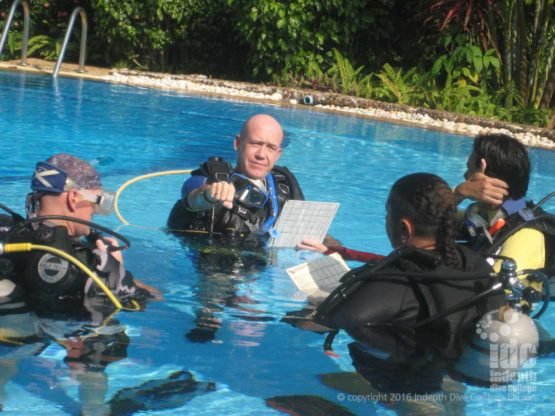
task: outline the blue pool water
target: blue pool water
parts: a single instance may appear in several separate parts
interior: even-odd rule
[[[284,270],[316,255],[286,250],[271,252],[269,265],[261,266],[255,257],[242,258],[243,263],[209,268],[203,261],[213,262],[221,253],[202,255],[161,230],[180,190],[183,176],[167,176],[138,183],[127,188],[120,201],[121,212],[130,223],[142,226],[122,226],[116,217],[96,219],[126,235],[133,245],[125,254],[126,266],[141,280],[162,290],[164,301],[150,303],[143,313],[120,312],[117,317],[130,340],[126,350],[102,372],[79,368],[63,361],[67,350],[55,341],[42,350],[28,351],[21,347],[0,350],[1,398],[4,413],[67,415],[83,413],[103,414],[107,407],[100,406],[126,389],[166,378],[179,371],[190,372],[199,383],[195,394],[181,390],[161,404],[152,404],[143,414],[188,414],[271,415],[281,413],[266,405],[266,399],[277,396],[313,395],[342,406],[356,414],[395,414],[390,409],[370,401],[356,403],[322,382],[319,375],[353,370],[347,349],[350,338],[342,333],[335,340],[336,359],[322,353],[323,335],[299,329],[280,321],[287,312],[301,309],[306,303]],[[253,113],[266,112],[278,118],[287,134],[281,164],[288,166],[299,179],[307,199],[342,203],[330,233],[352,248],[385,253],[390,250],[384,230],[384,202],[391,184],[401,176],[418,170],[441,174],[452,186],[460,182],[472,141],[455,135],[315,111],[181,95],[108,84],[16,74],[0,72],[0,183],[2,194],[1,202],[21,212],[35,162],[58,152],[68,152],[93,162],[103,176],[106,187],[114,190],[131,177],[163,170],[193,168],[208,157],[216,154],[234,161],[232,140],[244,120]],[[506,415],[509,411],[524,414],[549,414],[555,399],[554,359],[546,357],[535,362],[529,392],[513,396],[474,386],[466,386],[466,402],[457,406],[468,414]],[[536,201],[552,190],[555,179],[555,154],[547,151],[531,149],[533,172],[529,195]],[[201,305],[213,307],[221,326],[214,342],[193,343],[184,336],[195,326],[195,313]],[[555,308],[550,308],[541,320],[548,331],[555,333]]]

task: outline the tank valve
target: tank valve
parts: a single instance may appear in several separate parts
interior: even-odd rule
[[[503,286],[511,292],[507,295],[507,299],[512,307],[519,312],[521,311],[521,307],[520,302],[523,298],[524,286],[518,277],[516,270],[517,268],[516,262],[513,260],[507,259],[503,261],[501,267],[501,279]]]

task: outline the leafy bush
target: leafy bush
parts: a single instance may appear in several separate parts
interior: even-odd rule
[[[308,68],[313,65],[326,66],[333,59],[332,52],[333,47],[343,50],[354,42],[355,35],[362,30],[368,29],[373,20],[367,10],[368,4],[367,0],[353,0],[346,2],[339,0],[261,0],[254,2],[250,0],[228,0],[228,4],[232,7],[238,32],[237,39],[240,43],[250,46],[247,57],[253,76],[262,79],[270,78],[278,81],[305,74]]]
[[[47,59],[56,59],[60,50],[71,11],[76,7],[75,1],[63,0],[52,2],[44,0],[28,0],[30,11],[30,26],[28,56],[32,55]],[[16,58],[20,55],[22,46],[23,14],[21,6],[16,9],[16,13],[9,32],[7,43],[3,52],[4,57]],[[12,1],[8,2],[0,3],[0,16],[2,20],[0,23],[0,29],[3,30],[8,13],[12,5]],[[71,51],[67,54],[72,55]]]
[[[427,2],[416,0],[351,0],[179,0],[29,0],[31,12],[29,54],[53,60],[57,58],[71,11],[77,6],[84,6],[89,18],[88,64],[123,67],[170,72],[197,72],[224,78],[270,80],[277,83],[324,89],[392,102],[543,125],[547,124],[551,115],[549,109],[555,89],[555,73],[553,66],[555,47],[554,0],[533,2],[525,0],[431,0]],[[20,7],[2,57],[17,58],[22,48]],[[66,60],[77,60],[80,29],[76,29],[66,56]],[[12,2],[0,2],[0,29]]]
[[[518,87],[520,99],[524,100],[524,108],[551,108],[555,91],[555,1],[506,0],[495,1],[489,0],[464,1],[459,0],[432,0],[431,14],[430,19],[441,21],[441,30],[450,30],[464,34],[467,39],[481,42],[484,50],[490,48],[494,50],[501,65],[501,84],[511,95],[504,98],[505,107],[522,104],[509,102],[513,96],[510,85],[513,83]]]

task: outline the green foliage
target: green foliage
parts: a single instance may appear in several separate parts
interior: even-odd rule
[[[364,0],[353,0],[346,2],[334,0],[261,0],[254,2],[247,0],[227,0],[235,16],[239,42],[250,45],[248,59],[253,76],[260,78],[270,78],[276,81],[293,76],[304,75],[308,68],[316,64],[321,65],[326,61],[330,62],[333,58],[329,51],[335,48],[341,48],[352,43],[357,32],[367,27],[371,21],[368,13],[364,13],[368,3]]]
[[[450,36],[446,36],[445,43],[446,48],[452,47],[450,52],[441,56],[434,62],[431,72],[432,76],[437,77],[441,77],[444,81],[445,86],[457,83],[462,86],[468,83],[472,85],[480,86],[485,89],[490,85],[495,84],[499,78],[500,61],[497,58],[493,49],[487,50],[484,54],[479,47],[471,43],[466,42],[464,38],[460,36],[453,40]]]
[[[552,101],[553,89],[549,88],[549,80],[553,75],[553,69],[555,54],[555,0],[534,1],[516,0],[503,0],[496,3],[489,12],[490,26],[496,29],[491,31],[491,40],[503,63],[503,81],[505,85],[513,81],[517,84],[519,91],[527,106],[537,109],[541,106],[548,107]]]
[[[54,2],[43,0],[28,0],[30,11],[30,28],[28,50],[28,56],[37,56],[49,60],[57,60],[71,11],[77,6],[75,2],[70,0],[61,0]],[[13,59],[20,57],[22,46],[23,17],[22,7],[17,7],[8,36],[8,41],[4,53],[4,58]],[[1,30],[13,2],[0,2],[0,15],[2,19],[0,26]],[[67,54],[68,59],[76,59],[77,49],[71,42]],[[77,26],[76,35],[73,39],[78,39],[79,28]]]
[[[441,30],[449,28],[463,35],[470,41],[480,41],[484,50],[490,48],[494,50],[501,67],[501,77],[499,81],[508,94],[503,101],[506,107],[514,105],[523,105],[516,102],[510,102],[513,95],[510,85],[515,83],[526,108],[550,108],[555,90],[554,60],[555,56],[555,0],[549,0],[478,0],[474,1],[456,0],[432,0],[431,19],[440,16]]]
[[[544,125],[550,120],[550,107],[555,89],[555,72],[553,65],[555,50],[554,0],[431,0],[427,2],[416,0],[351,0],[179,0],[29,0],[31,12],[29,55],[52,60],[57,58],[71,12],[78,4],[86,9],[89,20],[88,64],[171,72],[198,72],[223,78],[271,80],[276,83],[329,90],[391,102]],[[19,9],[2,58],[18,58],[22,47],[22,17]],[[71,40],[66,60],[78,60],[79,23]],[[0,2],[0,29],[12,2]]]
[[[108,66],[115,65],[162,71],[195,71],[229,77],[243,77],[244,52],[235,46],[232,35],[233,26],[226,0],[182,0],[178,1],[168,0],[59,0],[55,1],[41,0],[29,0],[31,16],[31,38],[37,36],[32,54],[48,59],[56,59],[72,10],[79,5],[85,8],[88,16],[89,28],[87,63]],[[66,58],[68,60],[77,59],[80,24],[78,19]],[[21,9],[18,8],[10,36],[21,33]],[[5,19],[12,2],[0,2],[0,12]],[[7,52],[7,58],[15,58],[13,53]],[[20,48],[16,42],[13,50]]]
[[[91,0],[91,6],[94,10],[97,35],[102,36],[108,47],[105,52],[109,60],[114,57],[127,60],[130,65],[134,62],[140,62],[147,67],[163,70],[170,64],[171,54],[173,45],[183,39],[186,32],[184,21],[191,9],[189,1],[172,2],[161,0],[152,1],[132,0],[119,1],[115,2],[110,0]]]
[[[9,32],[8,35],[5,46],[5,52],[9,55],[14,57],[17,53],[21,51],[22,47],[22,39],[23,37],[21,32]]]
[[[362,91],[368,94],[368,90],[371,85],[369,76],[363,77],[361,74],[365,67],[361,66],[355,69],[352,65],[349,60],[344,57],[336,48],[333,52],[335,62],[334,63],[327,72],[327,74],[330,78],[331,85],[334,91],[338,91],[344,94],[356,95],[360,95]]]
[[[97,52],[102,53],[101,60],[129,66],[153,70],[174,72],[179,71],[198,71],[210,75],[233,77],[243,74],[244,53],[233,40],[233,24],[226,0],[183,0],[179,1],[165,0],[123,0],[115,2],[111,0],[90,0],[95,18],[95,37],[100,45],[106,46]]]
[[[376,76],[381,81],[375,90],[376,98],[401,104],[405,104],[418,105],[421,95],[418,87],[417,76],[417,69],[413,68],[405,72],[402,68],[394,69],[390,64],[385,64],[380,72]]]
[[[60,39],[56,39],[46,35],[37,35],[29,38],[28,49],[28,55],[31,56],[38,54],[41,58],[48,60],[56,60],[61,52],[62,41]]]
[[[491,50],[484,53],[471,45],[460,45],[455,48],[456,53],[439,57],[429,71],[423,71],[416,67],[406,70],[386,64],[376,73],[365,74],[364,67],[355,68],[339,51],[334,50],[334,63],[326,73],[320,72],[319,83],[339,92],[396,103],[460,113],[476,116],[497,118],[501,120],[545,126],[549,123],[551,112],[547,110],[539,110],[527,107],[514,83],[493,93],[489,92],[488,79],[499,77],[499,62]],[[505,102],[506,97],[511,97],[510,103]]]
[[[469,42],[463,37],[459,36],[454,39],[446,35],[445,42],[445,47],[450,52],[441,56],[435,61],[431,69],[431,91],[441,90],[441,94],[428,94],[429,99],[426,105],[438,109],[488,117],[498,117],[496,105],[488,92],[497,85],[500,75],[500,63],[495,54],[494,50],[490,49],[484,53],[479,47]]]

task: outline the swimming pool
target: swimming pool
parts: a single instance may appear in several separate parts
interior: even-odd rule
[[[106,410],[98,405],[139,386],[152,393],[160,384],[167,387],[162,400],[152,400],[145,414],[205,414],[268,415],[280,413],[266,404],[267,399],[277,396],[318,396],[358,414],[393,414],[389,409],[373,402],[352,402],[321,382],[320,375],[353,370],[347,348],[349,337],[340,333],[334,344],[338,359],[322,353],[323,336],[299,329],[280,321],[287,312],[301,309],[305,303],[284,270],[314,255],[287,250],[272,252],[270,265],[263,265],[255,255],[230,260],[226,253],[199,253],[160,230],[179,193],[183,176],[150,179],[127,188],[120,201],[120,209],[128,221],[144,227],[122,227],[116,217],[97,220],[129,236],[133,245],[125,254],[127,268],[143,281],[161,289],[166,299],[149,304],[145,313],[119,313],[117,318],[126,329],[125,351],[113,351],[118,359],[106,366],[105,377],[90,369],[80,372],[63,361],[67,350],[55,342],[35,354],[20,348],[1,353],[17,357],[1,368],[5,378],[3,409],[7,414],[78,414],[84,402],[90,414]],[[0,151],[5,161],[0,168],[1,202],[21,212],[35,162],[62,150],[94,162],[111,190],[139,174],[171,169],[194,168],[209,156],[218,155],[234,161],[232,140],[244,119],[253,113],[266,112],[278,118],[287,134],[281,163],[296,173],[308,200],[338,201],[342,204],[330,232],[350,247],[386,253],[390,249],[384,230],[384,202],[391,184],[400,176],[415,171],[430,171],[441,175],[454,185],[459,182],[472,141],[454,135],[314,111],[174,94],[107,84],[0,72]],[[466,414],[549,413],[554,400],[553,358],[540,358],[534,366],[533,391],[507,399],[507,394],[471,386],[467,387]],[[533,168],[530,196],[537,201],[553,189],[555,166],[553,152],[532,149]],[[194,326],[196,309],[209,303],[221,325],[214,342],[194,343],[184,337]],[[555,334],[555,311],[551,307],[542,319],[545,327]],[[299,399],[315,408],[315,415],[324,413],[322,401]],[[89,399],[79,394],[78,385],[88,386]],[[171,374],[182,383],[166,383]],[[193,374],[198,383],[190,381],[186,372]],[[214,257],[224,262],[214,267]]]

